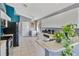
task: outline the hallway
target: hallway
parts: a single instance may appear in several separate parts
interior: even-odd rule
[[[14,47],[13,50],[13,56],[44,56],[44,49],[35,42],[36,39],[37,41],[37,37],[24,37],[22,40],[22,41],[19,47]]]

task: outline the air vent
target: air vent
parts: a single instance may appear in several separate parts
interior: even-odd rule
[[[25,7],[27,7],[27,5],[25,4],[22,5]]]

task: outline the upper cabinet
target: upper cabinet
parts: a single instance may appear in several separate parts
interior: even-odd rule
[[[0,3],[0,9],[5,12],[6,12],[5,5],[2,3]]]
[[[0,9],[1,19],[3,19],[7,21],[11,21],[11,18],[9,16],[8,17],[6,13],[1,10]]]
[[[8,27],[8,21],[11,21],[11,18],[9,16],[8,17],[6,13],[1,10],[0,11],[0,15],[1,23],[2,27]]]
[[[1,27],[8,27],[8,21],[11,21],[11,19],[6,13],[6,9],[4,4],[2,3],[0,3],[0,17],[1,23]]]

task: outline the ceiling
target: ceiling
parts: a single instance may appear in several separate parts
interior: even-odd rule
[[[62,9],[67,7],[73,4],[71,3],[25,3],[27,4],[19,3],[6,3],[9,5],[15,8],[16,12],[17,15],[21,15],[29,18],[35,20],[35,19],[39,19],[48,15]]]

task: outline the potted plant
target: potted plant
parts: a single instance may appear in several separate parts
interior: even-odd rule
[[[72,39],[71,38],[76,36],[76,33],[75,28],[78,26],[75,24],[69,24],[64,26],[63,27],[63,31],[65,35],[65,38],[63,40],[63,46],[66,48],[63,52],[62,50],[62,55],[67,56],[72,56],[73,55],[72,50],[73,50],[73,46],[71,46]]]
[[[62,39],[63,39],[64,35],[62,31],[54,33],[54,37],[56,41],[56,42],[61,43]]]
[[[69,37],[74,37],[76,35],[75,28],[78,26],[75,24],[71,24],[63,26],[63,31],[68,39],[68,37],[71,38]]]
[[[63,46],[65,49],[66,50],[62,51],[62,55],[65,56],[72,56],[73,55],[72,50],[73,50],[73,46],[71,46],[72,39],[71,38],[71,37],[75,37],[76,35],[75,28],[78,26],[75,24],[69,24],[64,26],[63,25],[62,31],[60,31],[54,34],[54,38],[55,36],[56,40],[60,40],[61,38],[61,42]]]

